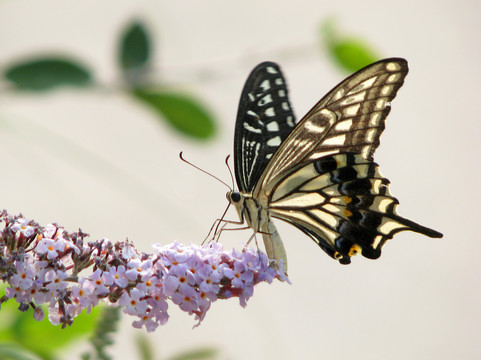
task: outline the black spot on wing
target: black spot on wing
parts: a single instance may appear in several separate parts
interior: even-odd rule
[[[336,159],[332,156],[326,156],[314,162],[314,166],[316,170],[319,174],[322,174],[327,172],[331,172],[337,169],[337,163]]]
[[[355,195],[368,194],[370,191],[372,187],[371,181],[367,178],[362,178],[364,179],[358,179],[351,181],[346,182],[341,184],[339,187],[339,192],[344,195]]]
[[[352,167],[345,167],[340,169],[339,169],[338,173],[335,176],[336,183],[337,182],[345,182],[355,180],[357,177],[357,171]]]

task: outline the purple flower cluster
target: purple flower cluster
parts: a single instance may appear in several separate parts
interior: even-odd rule
[[[285,275],[269,262],[265,254],[247,247],[240,251],[224,251],[219,243],[210,243],[204,246],[192,245],[186,246],[177,242],[163,246],[155,243],[153,255],[140,252],[128,241],[112,243],[107,239],[91,242],[83,241],[88,235],[81,231],[69,233],[54,223],[44,227],[19,215],[13,217],[3,210],[0,214],[0,223],[4,223],[4,227],[0,232],[0,278],[10,286],[6,288],[6,295],[0,299],[0,303],[13,298],[21,304],[20,309],[25,310],[32,306],[35,319],[42,320],[45,314],[39,305],[46,304],[48,308],[48,318],[54,324],[70,325],[84,309],[87,313],[101,301],[120,307],[124,313],[134,316],[133,326],[139,328],[144,327],[151,332],[168,321],[168,303],[172,302],[190,315],[194,315],[199,324],[203,320],[212,303],[218,299],[238,297],[243,308],[253,293],[254,285],[263,282],[271,283],[274,279],[288,281]]]

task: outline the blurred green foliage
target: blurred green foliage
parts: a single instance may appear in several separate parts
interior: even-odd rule
[[[160,88],[163,84],[153,84],[148,77],[154,67],[152,60],[152,35],[144,24],[140,20],[130,22],[120,33],[118,49],[118,63],[121,76],[125,81],[127,93],[140,100],[138,103],[153,109],[157,117],[167,122],[174,129],[184,135],[197,140],[209,140],[216,134],[217,126],[214,117],[205,104],[198,100],[194,100],[193,96],[167,90],[157,91],[149,90],[155,87]],[[16,90],[43,92],[67,86],[85,88],[96,83],[92,71],[81,63],[66,55],[60,56],[42,56],[25,60],[20,60],[5,68],[3,72],[4,79],[10,82]],[[320,34],[328,52],[339,67],[350,73],[378,60],[376,53],[365,41],[355,36],[347,36],[340,34],[336,21],[332,18],[322,23]]]
[[[144,67],[148,64],[151,52],[151,42],[146,28],[141,22],[135,22],[125,29],[124,33],[121,37],[121,42],[119,52],[119,61],[121,68],[125,71]]]
[[[136,343],[140,354],[138,358],[140,360],[152,360],[156,359],[175,360],[215,360],[220,358],[221,352],[218,347],[208,346],[204,346],[192,349],[182,351],[172,356],[166,358],[164,357],[160,358],[154,355],[155,352],[153,347],[144,334],[140,334],[140,335],[136,337]],[[156,344],[155,349],[159,349],[158,343]]]
[[[167,359],[169,360],[208,360],[217,359],[219,354],[219,349],[214,347],[205,347],[183,352],[173,356]]]
[[[326,46],[328,52],[331,57],[339,67],[348,73],[352,73],[380,59],[380,58],[367,42],[359,37],[350,35],[345,35],[341,34],[338,28],[337,23],[334,18],[330,18],[321,24],[321,29],[320,33],[322,41]]]
[[[11,82],[17,90],[42,91],[50,90],[62,86],[85,86],[91,84],[92,78],[90,71],[78,63],[73,60],[60,57],[46,57],[20,62],[12,65],[4,71],[5,78]]]
[[[132,93],[142,102],[149,106],[165,120],[175,129],[182,133],[186,134],[198,139],[209,139],[214,133],[216,128],[212,117],[209,113],[199,102],[188,96],[183,94],[159,91],[159,92],[138,89]]]
[[[110,355],[108,355],[107,350],[108,347],[115,343],[114,338],[115,332],[117,334],[121,311],[119,307],[103,307],[103,311],[101,316],[94,331],[90,338],[90,342],[93,348],[93,351],[82,354],[82,360],[108,360],[112,359]]]
[[[151,35],[145,25],[138,21],[133,21],[120,34],[118,52],[118,63],[121,76],[125,82],[127,94],[132,95],[141,101],[137,103],[153,108],[158,118],[166,121],[176,130],[182,134],[196,140],[210,140],[216,132],[217,125],[212,113],[205,104],[197,100],[193,100],[192,96],[179,93],[153,93],[142,89],[161,86],[161,84],[155,84],[149,79],[149,75],[154,67],[151,57],[152,53]],[[63,86],[68,86],[88,88],[88,86],[97,85],[92,72],[78,61],[72,59],[66,55],[58,56],[41,56],[26,60],[19,60],[4,69],[2,74],[4,79],[12,84],[14,90],[43,92],[57,89]]]
[[[0,343],[0,359],[5,360],[42,360],[42,358],[31,352],[25,349],[20,346],[12,344]]]
[[[59,350],[66,347],[76,341],[87,338],[93,331],[95,327],[101,311],[101,306],[92,309],[91,314],[81,314],[75,320],[72,326],[62,329],[61,326],[54,326],[46,319],[39,321],[35,321],[33,317],[33,309],[31,308],[25,312],[18,311],[19,304],[12,299],[1,305],[0,318],[0,359],[8,359],[7,354],[30,352],[45,360],[54,360]],[[0,290],[3,294],[4,285]]]

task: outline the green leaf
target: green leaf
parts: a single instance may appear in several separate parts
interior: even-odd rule
[[[145,67],[148,63],[150,57],[151,49],[150,41],[147,29],[139,22],[134,22],[126,29],[122,35],[121,40],[119,58],[120,66],[124,72]]]
[[[186,95],[176,93],[164,92],[155,92],[143,90],[135,90],[132,94],[138,99],[150,107],[159,115],[164,119],[174,128],[185,135],[199,139],[209,139],[215,134],[216,128],[213,118],[208,110],[197,101]]]
[[[5,360],[40,360],[42,359],[38,356],[17,345],[5,344],[0,344],[0,359]]]
[[[139,355],[138,359],[141,360],[152,360],[155,358],[154,355],[153,348],[145,334],[140,334],[135,337],[135,343],[139,353]]]
[[[38,322],[33,319],[33,311],[31,308],[26,312],[20,312],[18,309],[18,303],[10,299],[7,303],[2,304],[2,308],[0,312],[0,338],[6,342],[17,344],[30,351],[41,356],[45,359],[53,359],[55,354],[59,348],[69,345],[80,338],[88,336],[94,330],[100,311],[99,306],[93,309],[89,315],[83,313],[74,319],[73,325],[64,329],[59,326],[54,326],[46,319]]]
[[[354,72],[374,62],[378,59],[371,50],[367,47],[363,41],[355,38],[346,38],[333,44],[331,48],[331,53],[338,63],[340,65],[349,72]]]
[[[380,58],[367,42],[357,37],[340,35],[337,29],[337,25],[334,19],[328,19],[322,26],[321,31],[329,53],[335,61],[341,68],[350,73],[354,72],[378,60]]]
[[[4,77],[15,85],[16,88],[21,90],[42,91],[49,90],[61,86],[85,86],[90,84],[91,80],[91,74],[87,69],[75,61],[63,58],[53,58],[40,58],[26,61],[15,64],[7,68],[4,72]]]
[[[32,317],[24,324],[23,341],[24,346],[37,353],[42,354],[56,352],[58,348],[69,345],[80,338],[89,336],[96,325],[97,319],[100,313],[99,305],[88,314],[83,313],[75,318],[73,325],[62,330],[61,326],[54,326],[46,319],[40,322],[33,321]]]
[[[201,348],[187,351],[172,357],[168,360],[198,360],[215,359],[220,351],[216,348],[212,347],[204,347],[206,348]]]
[[[117,331],[121,317],[121,312],[119,307],[103,307],[103,312],[90,339],[93,350],[90,356],[94,359],[112,360],[112,358],[107,353],[107,349],[114,344],[114,336]],[[87,360],[89,355],[85,353]]]

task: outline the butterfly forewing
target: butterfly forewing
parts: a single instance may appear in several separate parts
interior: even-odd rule
[[[294,165],[310,159],[316,159],[326,155],[342,152],[351,152],[358,153],[367,159],[372,159],[372,155],[379,144],[379,139],[384,127],[384,121],[390,110],[390,103],[396,95],[397,91],[402,85],[408,72],[408,68],[406,60],[398,58],[392,58],[379,61],[357,72],[340,83],[315,105],[303,118],[279,148],[272,161],[265,170],[262,180],[257,189],[266,188],[271,181]]]
[[[271,62],[263,62],[253,70],[247,80],[241,95],[236,124],[234,150],[235,172],[236,178],[240,191],[251,193],[273,154],[295,126],[294,114],[289,103],[287,87],[283,76],[278,65]]]

